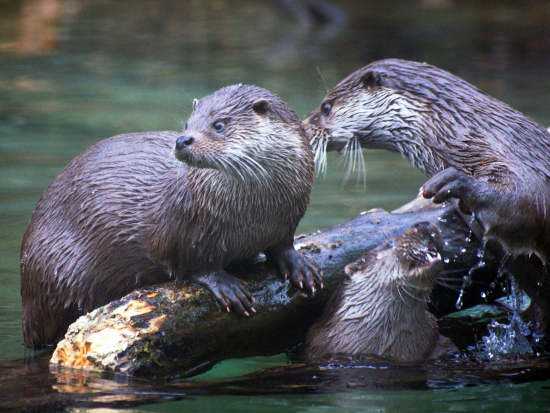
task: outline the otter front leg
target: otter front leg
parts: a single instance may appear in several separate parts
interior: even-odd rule
[[[256,312],[252,304],[255,300],[245,286],[245,282],[231,275],[222,269],[220,270],[204,273],[195,274],[189,277],[189,281],[204,287],[213,294],[219,304],[228,312],[232,309],[238,314],[249,316],[249,311]]]
[[[470,214],[475,211],[474,202],[479,201],[480,197],[486,190],[483,190],[481,183],[476,180],[453,168],[448,168],[435,175],[427,181],[421,189],[422,194],[426,198],[432,198],[433,202],[438,204],[453,198],[459,199],[459,207],[462,212],[466,214]]]
[[[301,289],[304,289],[308,291],[315,292],[315,287],[323,288],[322,277],[322,272],[315,262],[309,259],[299,252],[295,250],[292,244],[288,246],[280,246],[271,248],[265,251],[267,257],[274,261],[281,275],[285,280],[289,278],[294,285]]]

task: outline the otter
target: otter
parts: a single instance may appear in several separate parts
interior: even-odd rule
[[[118,135],[95,144],[71,161],[40,198],[23,239],[21,254],[21,291],[23,302],[23,329],[25,344],[32,347],[56,343],[63,337],[68,326],[81,315],[139,288],[172,280],[186,280],[204,287],[212,293],[222,308],[246,315],[254,311],[252,296],[241,280],[227,273],[225,269],[229,264],[251,258],[263,251],[283,276],[305,291],[314,292],[316,287],[322,288],[322,273],[316,264],[294,249],[292,236],[309,203],[314,171],[313,153],[299,118],[283,101],[269,91],[254,86],[234,85],[222,89],[193,103],[193,110],[182,132],[163,131]]]
[[[389,59],[372,63],[353,73],[338,84],[304,123],[316,148],[317,155],[326,150],[353,148],[357,141],[363,148],[384,149],[400,153],[430,178],[421,190],[424,197],[440,203],[452,198],[458,200],[458,208],[465,214],[474,214],[476,221],[480,223],[480,235],[485,241],[496,238],[510,255],[536,254],[544,265],[550,252],[550,214],[546,211],[550,203],[550,132],[519,112],[448,72],[427,64],[394,59]]]
[[[345,268],[346,279],[342,282],[327,304],[321,316],[308,331],[305,342],[305,350],[310,358],[336,354],[357,355],[367,354],[387,357],[401,361],[417,361],[436,358],[448,353],[457,353],[457,349],[451,341],[439,333],[435,318],[427,309],[427,301],[439,274],[443,268],[440,252],[443,243],[441,234],[435,225],[424,222],[417,224],[400,235],[385,242]]]

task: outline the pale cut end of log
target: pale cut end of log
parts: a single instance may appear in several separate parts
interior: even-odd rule
[[[102,307],[82,316],[74,323],[70,327],[65,337],[58,345],[51,359],[50,364],[89,370],[126,372],[131,366],[121,366],[117,359],[120,354],[143,339],[144,336],[155,333],[159,330],[167,316],[163,315],[148,320],[147,325],[135,326],[131,319],[133,317],[149,313],[157,308],[141,300],[134,300],[123,304],[111,311],[105,311],[106,307]],[[151,298],[160,293],[152,293],[147,298]]]

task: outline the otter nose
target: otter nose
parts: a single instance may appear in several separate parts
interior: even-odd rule
[[[184,136],[180,136],[176,141],[176,149],[178,150],[182,150],[183,148],[191,146],[194,143],[195,139],[194,137]]]

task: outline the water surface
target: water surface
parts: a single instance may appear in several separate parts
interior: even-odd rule
[[[319,13],[303,13],[281,6],[282,1],[223,0],[178,2],[135,0],[131,1],[31,0],[0,3],[0,362],[13,361],[31,353],[22,346],[19,282],[19,250],[24,231],[41,193],[71,159],[91,144],[115,134],[149,130],[179,130],[190,112],[192,100],[206,95],[223,86],[236,83],[253,83],[279,94],[303,119],[320,102],[326,90],[353,71],[377,59],[395,57],[428,62],[455,73],[530,116],[543,125],[550,126],[550,7],[544,2],[477,2],[442,0],[374,2],[332,1],[333,11],[321,19]],[[495,383],[474,388],[460,387],[434,391],[393,391],[339,390],[329,394],[198,397],[184,401],[186,410],[216,411],[230,403],[241,411],[297,411],[325,409],[332,411],[378,410],[476,410],[483,409],[507,411],[524,404],[527,411],[547,409],[548,383],[502,384]],[[343,186],[343,169],[336,154],[330,156],[328,175],[316,181],[310,206],[298,232],[309,232],[326,229],[375,206],[390,210],[413,198],[424,181],[423,175],[394,153],[365,151],[366,171],[365,183],[352,179]],[[284,355],[252,362],[252,369],[286,362]],[[238,361],[225,367],[238,375],[247,371],[247,361]],[[180,409],[182,401],[146,409],[165,411]]]

